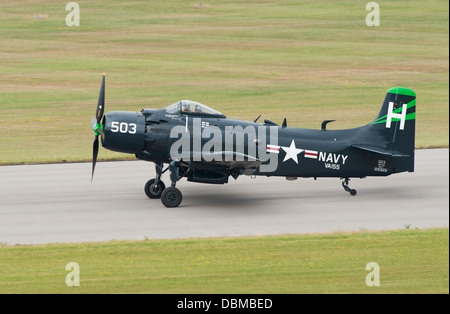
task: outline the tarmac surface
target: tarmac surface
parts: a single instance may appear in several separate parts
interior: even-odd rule
[[[250,177],[243,176],[224,185],[212,185],[188,182],[183,178],[177,185],[183,194],[183,201],[179,208],[166,208],[158,199],[150,200],[144,193],[143,188],[147,180],[154,177],[154,164],[140,161],[102,162],[97,163],[94,181],[90,183],[91,163],[83,163],[9,166],[0,166],[0,244],[37,244],[63,242],[84,242],[118,240],[167,239],[175,238],[320,233],[350,231],[440,227],[449,227],[449,149],[416,150],[416,171],[383,177],[372,177],[350,180],[350,187],[359,191],[355,197],[344,191],[338,178],[299,179],[295,181],[288,181],[284,178]],[[162,176],[167,187],[170,183],[168,172]]]

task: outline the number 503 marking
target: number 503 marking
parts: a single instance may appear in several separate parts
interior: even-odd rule
[[[111,121],[111,132],[117,133],[118,132],[123,133],[136,134],[137,130],[137,124],[133,123],[130,123],[113,121],[112,123]]]

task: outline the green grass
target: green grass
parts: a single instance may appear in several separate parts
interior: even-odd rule
[[[387,90],[393,86],[408,86],[418,94],[416,147],[449,147],[449,86],[448,1],[379,1],[381,27],[365,26],[365,1],[342,1],[332,5],[327,1],[207,1],[200,10],[196,1],[80,1],[80,27],[65,26],[65,2],[54,0],[38,1],[2,2],[0,8],[0,164],[90,160],[94,134],[90,129],[90,122],[94,114],[102,72],[107,72],[106,110],[134,110],[164,107],[180,99],[193,99],[213,107],[231,117],[252,120],[259,115],[280,123],[285,116],[290,126],[317,128],[324,119],[337,119],[329,128],[345,128],[359,126],[374,120]],[[103,149],[98,157],[106,159],[127,157]]]
[[[29,246],[0,246],[0,293],[449,293],[449,233],[448,229],[411,230],[307,235],[295,235],[231,238],[168,240],[118,241],[102,243],[56,244]],[[366,276],[370,273],[364,269],[369,262],[377,262],[380,267],[380,287],[366,287]],[[69,262],[77,262],[80,268],[80,287],[69,287],[64,283],[69,272],[64,269]]]

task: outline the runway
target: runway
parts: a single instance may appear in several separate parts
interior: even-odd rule
[[[343,190],[339,178],[299,179],[295,181],[288,181],[283,178],[249,177],[243,176],[224,185],[211,185],[187,182],[184,178],[176,185],[183,192],[183,201],[179,208],[166,209],[159,200],[150,200],[145,196],[143,188],[147,180],[154,177],[154,164],[141,161],[111,162],[98,162],[94,182],[90,183],[91,163],[85,163],[9,166],[0,166],[0,244],[36,244],[60,242],[75,242],[121,240],[164,239],[194,237],[208,237],[316,233],[343,231],[378,230],[413,228],[449,227],[449,149],[416,150],[416,172],[404,173],[382,178],[372,177],[351,180],[349,186],[358,190],[358,195],[353,197]],[[169,186],[169,177],[167,172],[162,178]]]

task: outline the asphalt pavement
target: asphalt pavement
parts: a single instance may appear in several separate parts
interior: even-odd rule
[[[177,185],[183,194],[183,201],[179,208],[165,208],[158,199],[150,200],[144,193],[144,184],[155,175],[153,164],[141,161],[97,162],[95,178],[91,185],[91,163],[83,163],[7,166],[0,166],[0,244],[36,244],[62,242],[83,242],[116,240],[169,239],[175,238],[318,233],[349,231],[442,227],[449,227],[449,149],[416,150],[416,171],[383,177],[372,177],[350,180],[350,187],[359,191],[355,197],[343,190],[340,180],[336,178],[286,180],[285,178],[249,177],[243,176],[224,185],[211,185],[187,182],[184,178]],[[169,186],[169,177],[167,172],[162,178]]]

